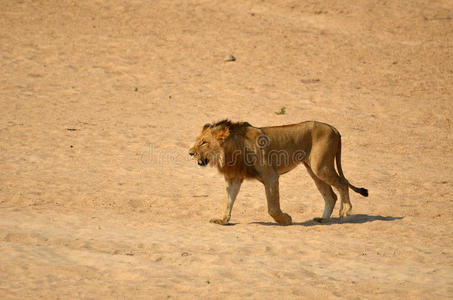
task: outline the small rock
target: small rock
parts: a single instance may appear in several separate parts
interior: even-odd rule
[[[226,62],[231,62],[236,61],[236,59],[233,55],[229,54],[231,55],[227,55],[224,60]]]

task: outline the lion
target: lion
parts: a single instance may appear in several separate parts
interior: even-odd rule
[[[224,211],[222,218],[212,218],[209,222],[224,225],[229,224],[234,203],[244,179],[256,179],[264,185],[269,215],[277,222],[282,225],[289,225],[293,222],[291,216],[281,211],[279,195],[279,177],[295,168],[298,164],[303,164],[314,181],[325,202],[323,215],[319,218],[313,218],[316,222],[324,223],[328,222],[333,211],[337,198],[332,186],[339,192],[341,200],[339,212],[340,219],[350,215],[352,207],[349,197],[349,188],[363,196],[368,197],[368,190],[364,188],[358,188],[353,185],[345,178],[341,165],[341,136],[338,130],[332,126],[318,121],[307,121],[295,124],[269,127],[255,127],[246,122],[232,122],[228,120],[223,120],[212,124],[205,124],[194,145],[189,150],[189,155],[196,159],[199,165],[217,167],[218,171],[223,174],[226,182]],[[334,164],[336,160],[337,174]]]

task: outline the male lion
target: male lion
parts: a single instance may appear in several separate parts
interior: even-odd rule
[[[226,183],[225,210],[222,218],[211,219],[210,222],[225,225],[229,222],[233,205],[242,183],[244,179],[256,179],[264,184],[269,214],[281,225],[290,225],[292,221],[291,217],[280,210],[279,193],[279,176],[295,168],[298,164],[303,163],[324,199],[325,203],[324,213],[321,218],[314,218],[319,222],[327,222],[331,215],[338,196],[333,192],[331,185],[340,193],[341,201],[339,214],[341,218],[349,215],[352,207],[349,198],[349,187],[354,191],[366,197],[369,192],[364,188],[358,188],[349,183],[343,173],[341,165],[341,137],[337,129],[327,124],[315,121],[308,121],[291,125],[257,128],[246,122],[233,123],[227,119],[216,123],[204,125],[202,130],[193,147],[189,149],[189,154],[198,160],[198,165],[203,166],[209,165],[214,166],[224,175]],[[333,165],[336,159],[338,174]]]

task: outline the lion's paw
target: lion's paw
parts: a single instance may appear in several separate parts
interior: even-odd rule
[[[283,214],[278,218],[277,222],[281,225],[288,226],[286,225],[290,225],[292,224],[292,220],[291,216],[285,213],[281,213]]]
[[[352,210],[352,206],[350,205],[347,205],[343,206],[341,210],[339,216],[341,220],[344,217],[346,217],[350,215]]]
[[[210,224],[211,223],[222,225],[227,225],[229,224],[227,220],[225,219],[214,218],[210,220]]]

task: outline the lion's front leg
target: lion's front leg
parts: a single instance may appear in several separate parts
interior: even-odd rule
[[[223,216],[222,218],[214,218],[209,221],[212,223],[223,225],[227,225],[228,224],[231,217],[231,214],[234,203],[239,192],[242,181],[241,179],[226,179],[225,200],[225,204]]]
[[[276,175],[270,180],[264,182],[265,188],[268,207],[268,212],[272,217],[275,221],[282,225],[288,225],[292,224],[292,218],[287,214],[282,212],[280,208],[279,193],[279,185],[278,176]]]

